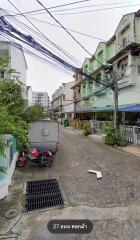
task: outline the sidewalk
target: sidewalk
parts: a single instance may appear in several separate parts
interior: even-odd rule
[[[140,157],[140,147],[131,145],[129,145],[125,147],[119,147],[117,148],[126,152],[136,156],[139,157]]]

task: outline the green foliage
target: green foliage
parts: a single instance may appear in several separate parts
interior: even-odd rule
[[[13,79],[4,79],[0,81],[0,138],[0,155],[4,157],[5,157],[4,151],[5,149],[5,144],[2,140],[2,135],[7,134],[11,134],[16,137],[16,138],[21,145],[27,145],[28,143],[28,125],[26,121],[22,118],[23,113],[27,107],[27,104],[23,97],[22,92],[23,94],[23,85],[20,83],[19,78],[19,72],[16,76],[17,72],[13,69],[10,69],[8,65],[8,61],[5,57],[4,59],[0,58],[0,70],[4,70],[8,73],[13,73]],[[2,172],[6,175],[6,168],[0,166],[0,172]]]
[[[4,174],[5,176],[7,173],[7,168],[5,167],[1,167],[0,165],[0,172]]]
[[[28,122],[28,123],[34,121],[47,118],[48,117],[46,112],[45,114],[44,111],[44,107],[39,104],[35,104],[35,105],[28,107],[25,111],[23,115],[24,120]]]
[[[89,124],[85,124],[83,127],[84,130],[83,133],[86,137],[87,136],[91,134],[91,126]]]
[[[6,57],[4,58],[0,58],[0,70],[4,70],[7,69],[8,65],[8,61]]]
[[[119,135],[118,129],[114,128],[106,128],[105,133],[106,133],[105,140],[105,144],[112,146],[116,146],[114,145],[121,146],[126,146],[127,144],[127,143],[120,134]]]
[[[0,81],[0,135],[9,134],[11,134],[17,138],[21,145],[22,144],[27,144],[28,142],[27,133],[28,135],[28,126],[27,122],[23,120],[22,115],[26,108],[26,102],[23,97],[22,94],[22,86],[19,81],[7,80],[5,79]],[[0,145],[1,145],[0,150],[0,155],[3,155],[3,148],[2,146],[3,144],[1,140]]]
[[[5,106],[7,109],[8,113],[16,118],[21,116],[23,111],[25,111],[27,104],[25,100],[22,95],[22,88],[23,88],[22,84],[18,81],[16,81],[4,79],[0,81],[0,106]]]

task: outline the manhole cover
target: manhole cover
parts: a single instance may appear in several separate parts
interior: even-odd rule
[[[57,206],[62,205],[64,205],[64,201],[61,193],[59,185],[56,179],[46,179],[48,180],[33,181],[27,182],[26,191],[26,207],[25,205],[26,211],[31,211],[39,209],[48,208]]]

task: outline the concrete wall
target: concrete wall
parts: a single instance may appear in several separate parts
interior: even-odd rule
[[[9,186],[11,183],[12,177],[15,169],[16,163],[18,156],[18,152],[16,150],[16,141],[14,137],[13,139],[13,136],[9,134],[7,134],[2,137],[4,138],[2,138],[6,145],[5,150],[5,155],[4,157],[0,156],[0,165],[1,167],[5,167],[7,170],[7,174],[0,173],[0,200],[8,195],[8,190]]]

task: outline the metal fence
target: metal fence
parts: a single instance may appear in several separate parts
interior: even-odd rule
[[[137,146],[140,146],[140,127],[136,126],[122,125],[124,126],[120,126],[120,131],[121,135],[125,138],[127,142],[133,144]]]
[[[99,134],[99,135],[104,133],[106,128],[109,127],[113,127],[113,123],[110,121],[100,121],[96,120],[98,121],[94,120],[89,121],[91,122],[91,126],[92,134]]]
[[[140,127],[136,126],[122,125],[124,126],[120,126],[120,132],[121,134],[128,143],[138,146],[140,146]]]
[[[136,126],[124,125],[120,125],[119,130],[121,135],[128,143],[138,146],[140,146],[140,127]],[[100,134],[98,135],[105,133],[105,129],[108,127],[113,127],[113,122],[109,121],[99,121],[91,120],[91,124],[92,134]]]

